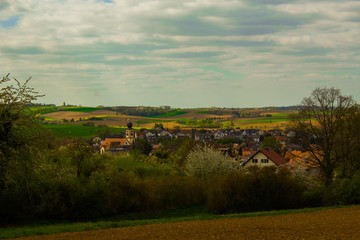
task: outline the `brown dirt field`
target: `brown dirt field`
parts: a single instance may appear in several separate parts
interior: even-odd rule
[[[97,111],[87,112],[79,112],[65,111],[61,111],[45,114],[42,116],[46,117],[60,119],[69,119],[69,120],[73,118],[76,120],[77,120],[80,118],[87,118],[99,116],[117,116],[115,111],[101,110],[95,110]]]
[[[118,118],[118,120],[104,120],[106,121],[90,120],[96,125],[103,125],[121,127],[126,127],[127,125],[127,123],[132,122],[134,127],[145,128],[152,128],[155,126],[155,122],[153,123],[140,123],[139,125],[134,121],[136,120],[140,120],[142,119],[134,118]],[[170,128],[168,129],[172,129],[176,126],[181,126],[179,127],[185,126],[174,122],[164,122],[162,123],[165,129]],[[80,125],[84,123],[84,121],[77,121],[70,124],[76,124]]]
[[[360,239],[360,206],[329,210],[308,213],[292,214],[275,216],[221,219],[220,220],[198,221],[160,224],[130,227],[113,229],[88,231],[73,233],[66,233],[43,236],[38,236],[18,239],[41,240],[50,239],[55,240],[78,239],[85,239],[89,240],[96,239],[104,240],[111,239],[122,239],[126,240],[135,239],[144,239],[148,240],[159,239],[170,239],[174,240],[181,239],[197,240],[206,239],[282,239],[345,239],[349,240],[356,239]]]

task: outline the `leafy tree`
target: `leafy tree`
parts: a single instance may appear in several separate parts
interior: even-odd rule
[[[69,151],[69,155],[71,160],[71,164],[75,166],[76,168],[76,174],[78,178],[81,177],[85,177],[85,179],[89,178],[91,176],[92,172],[98,169],[100,165],[100,161],[97,161],[92,163],[91,161],[93,156],[94,156],[94,150],[89,144],[84,141],[80,139],[76,138],[77,139],[72,139],[68,145]]]
[[[335,149],[338,143],[337,139],[339,134],[343,131],[344,125],[344,120],[356,112],[356,104],[351,96],[345,96],[341,94],[340,90],[332,88],[316,88],[309,97],[304,98],[300,106],[300,111],[298,115],[293,118],[291,124],[295,134],[293,142],[301,146],[304,150],[309,152],[314,160],[315,163],[319,165],[324,175],[324,179],[327,184],[331,183],[332,181],[335,169],[340,163],[342,159],[340,155],[335,153]]]
[[[0,80],[0,84],[2,87],[0,90],[0,193],[6,186],[8,171],[15,165],[20,165],[21,160],[30,159],[24,156],[29,156],[32,148],[41,145],[37,143],[43,139],[38,137],[40,126],[35,116],[29,109],[29,105],[40,96],[34,89],[27,86],[30,78],[23,83],[14,78],[10,79],[8,74]]]
[[[132,143],[131,147],[131,151],[136,151],[136,150],[145,155],[149,155],[152,150],[152,146],[148,141],[147,139],[142,138],[138,138]]]
[[[188,138],[186,138],[181,141],[181,145],[180,146],[177,150],[175,154],[172,154],[174,161],[177,165],[181,167],[183,166],[186,159],[191,150],[193,150],[193,149],[198,143],[192,139]]]
[[[271,148],[276,152],[280,154],[282,153],[282,146],[278,141],[277,142],[275,138],[271,136],[264,137],[264,141],[263,139],[261,146],[262,150],[264,148]]]
[[[341,163],[339,169],[338,167],[340,177],[351,178],[356,175],[356,173],[360,171],[360,157],[359,159],[360,153],[360,114],[359,110],[354,114],[352,114],[343,120],[343,125],[342,129],[337,136],[336,140],[335,153],[338,158],[341,159]]]

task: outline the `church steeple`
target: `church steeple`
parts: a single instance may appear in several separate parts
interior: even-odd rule
[[[135,132],[132,128],[133,124],[131,122],[127,124],[127,128],[128,127],[125,132],[126,134],[126,138],[128,142],[132,144],[135,140],[136,137]]]

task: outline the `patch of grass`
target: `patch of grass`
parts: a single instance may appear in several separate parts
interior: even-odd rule
[[[52,130],[59,137],[64,137],[68,136],[73,137],[80,137],[85,139],[89,139],[97,135],[99,130],[105,127],[90,126],[86,126],[74,124],[45,124],[41,126],[45,127],[44,128]],[[119,134],[126,128],[109,127],[112,133]]]
[[[58,110],[47,110],[46,111],[42,111],[39,113],[44,115],[45,114],[56,112],[58,112]]]
[[[59,119],[48,117],[44,117],[44,120],[47,121],[52,121],[57,120]]]
[[[26,112],[29,113],[31,112],[37,114],[45,114],[55,112],[57,111],[57,107],[53,106],[33,106],[28,109],[26,109]]]
[[[165,114],[154,116],[148,116],[151,118],[163,118],[176,116],[188,113],[188,112],[183,111],[179,110],[175,110],[177,111],[172,111]]]
[[[83,222],[69,222],[55,223],[57,222],[38,223],[25,226],[0,228],[0,239],[21,237],[59,233],[66,232],[75,232],[82,231],[103,229],[125,227],[142,225],[155,224],[178,222],[202,220],[211,220],[227,218],[242,218],[249,217],[272,216],[288,214],[306,213],[339,208],[350,207],[352,206],[338,206],[285,210],[275,211],[257,212],[233,214],[217,215],[209,213],[204,205],[193,207],[173,210],[159,213],[141,214],[131,214],[114,218],[103,220]]]
[[[270,115],[272,115],[272,117],[288,117],[293,116],[298,114],[295,113],[275,113]]]

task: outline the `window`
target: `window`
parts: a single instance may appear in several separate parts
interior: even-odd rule
[[[258,159],[252,159],[253,164],[254,163],[258,163]]]
[[[261,159],[261,163],[269,163],[269,160],[267,159]]]

